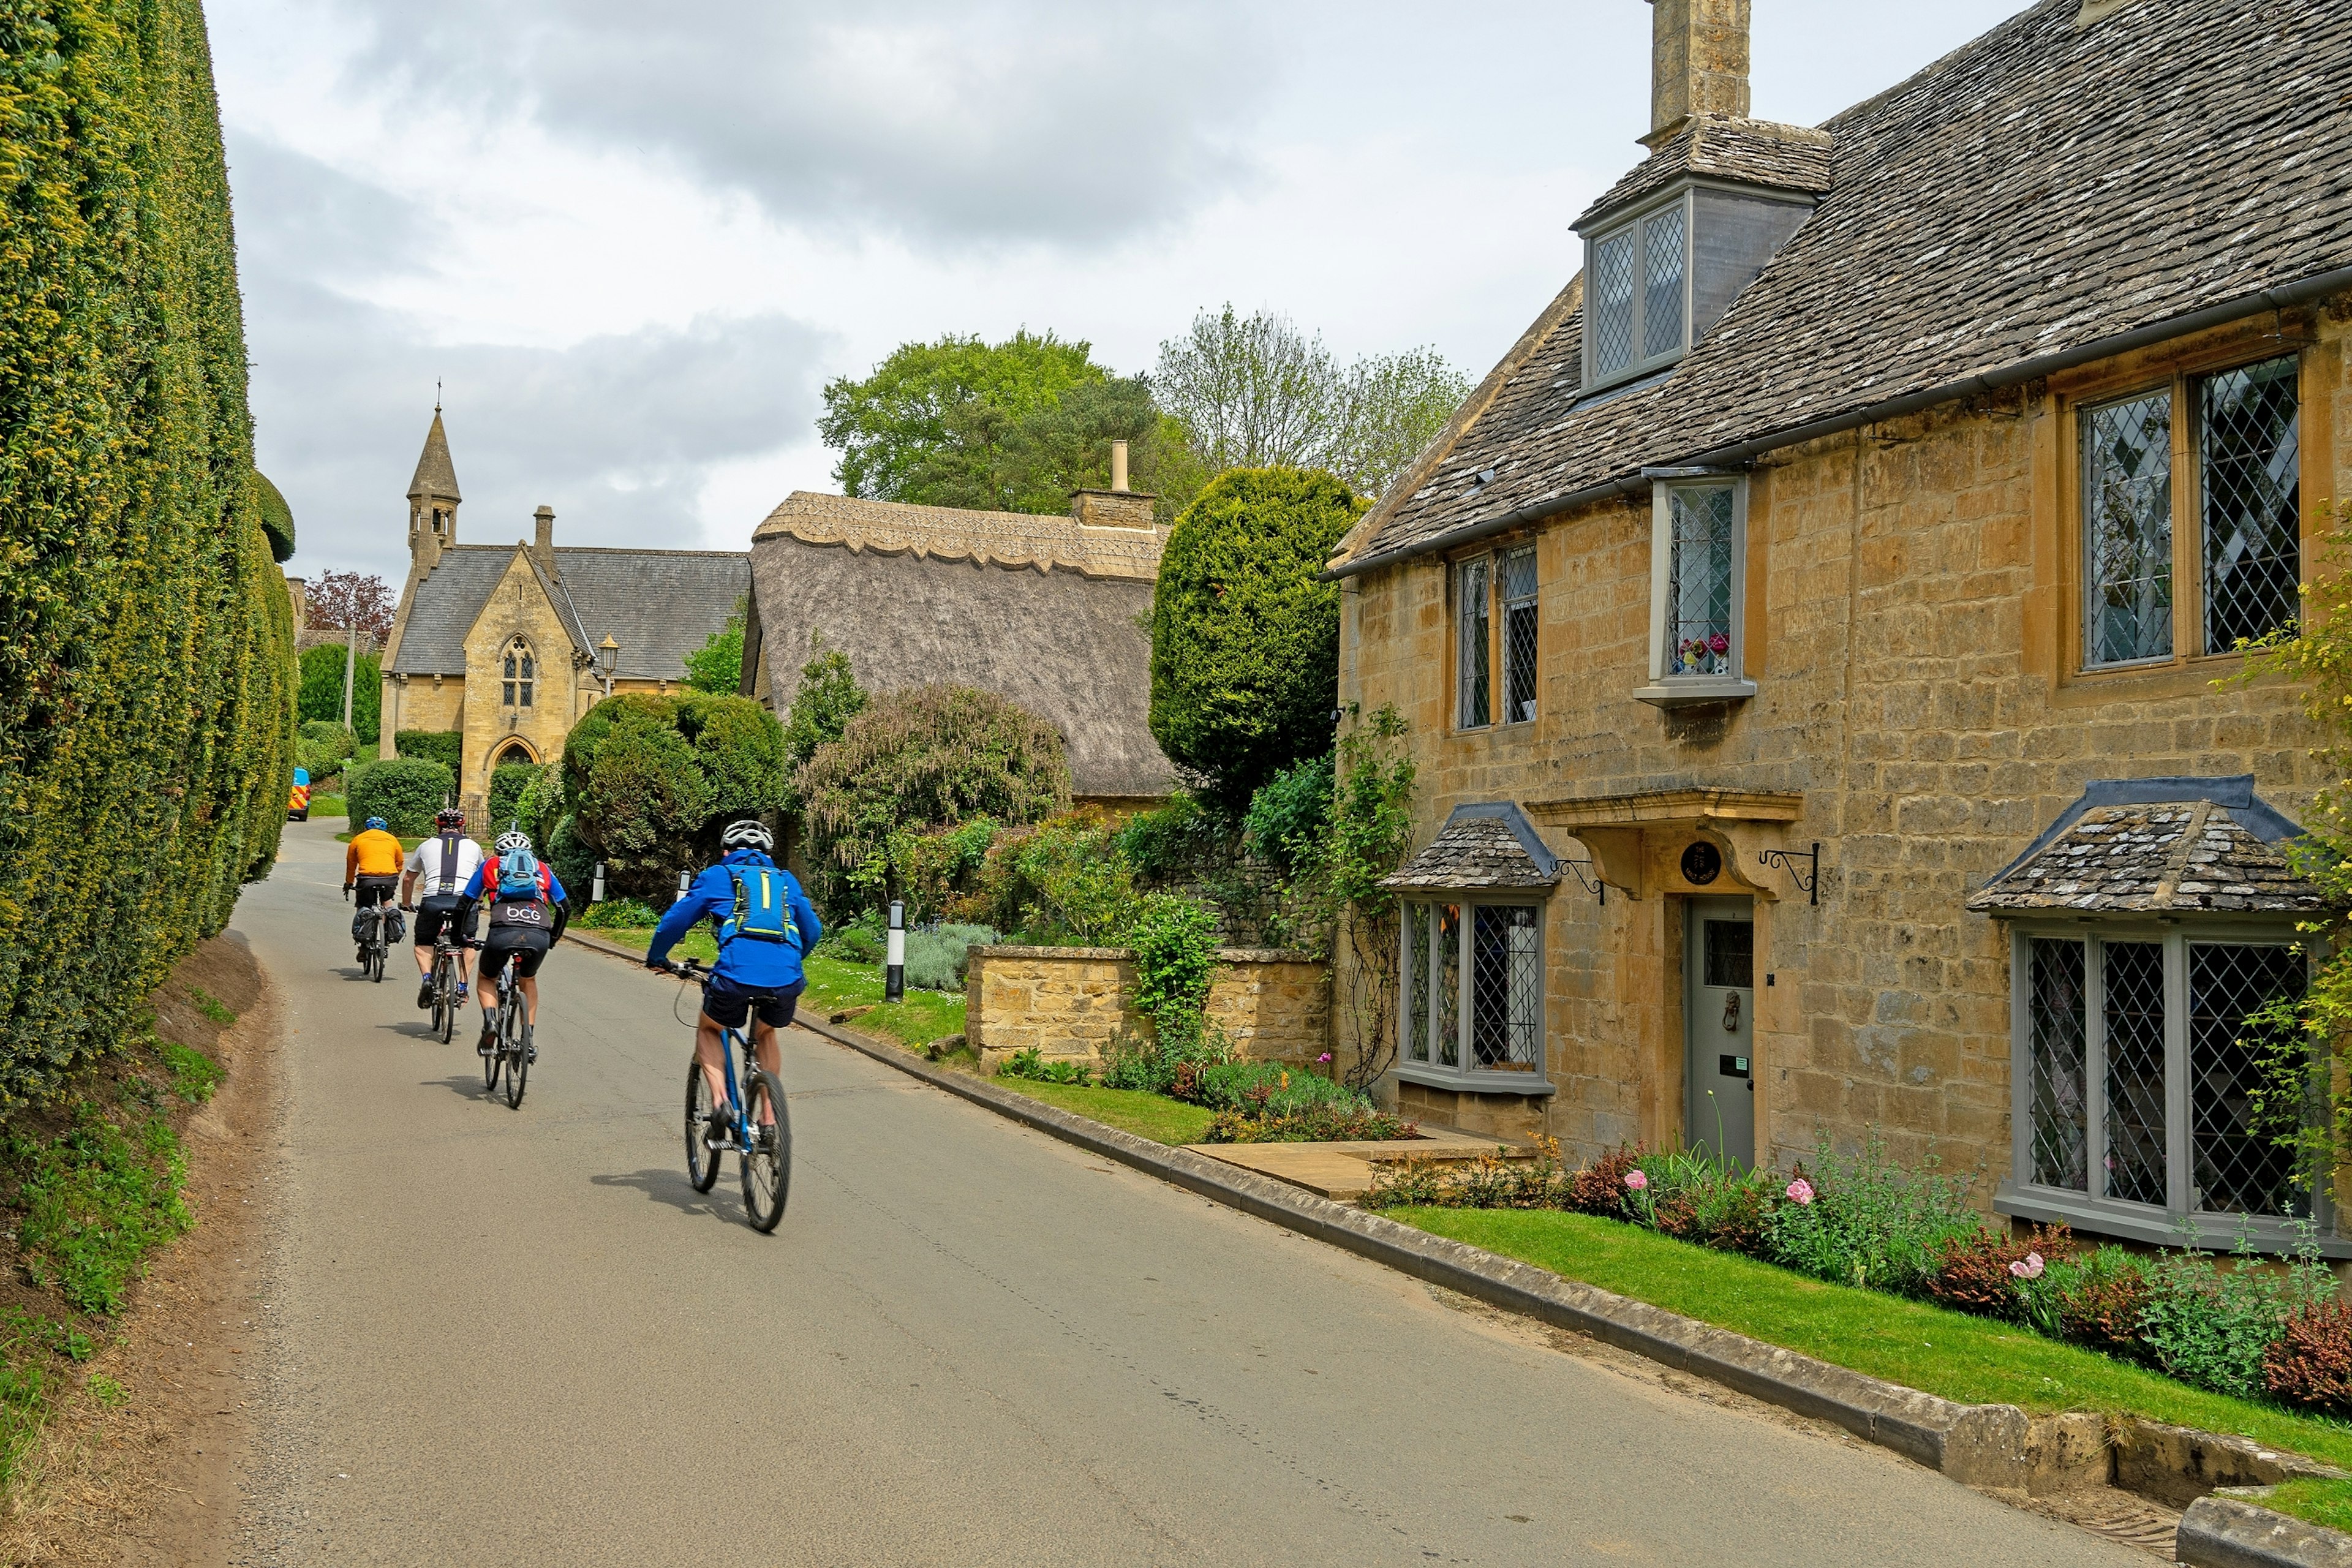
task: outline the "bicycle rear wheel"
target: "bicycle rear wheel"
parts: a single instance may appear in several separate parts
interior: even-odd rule
[[[435,973],[436,1001],[436,1025],[443,1043],[447,1044],[453,1039],[458,1008],[456,997],[456,965],[453,958],[445,954],[436,961]]]
[[[791,1165],[791,1138],[787,1110],[782,1087],[776,1077],[761,1069],[747,1074],[745,1119],[753,1134],[753,1149],[740,1155],[742,1194],[751,1226],[762,1233],[772,1233],[782,1217],[787,1201]],[[773,1116],[773,1126],[763,1125],[770,1111]]]
[[[505,1057],[506,1100],[510,1109],[518,1109],[524,1094],[529,1063],[523,1038],[524,1021],[527,1016],[527,1004],[518,990],[508,1005],[501,1043]]]
[[[386,956],[388,949],[383,937],[382,922],[379,919],[370,943],[370,958],[369,966],[373,982],[380,984],[384,976]]]
[[[696,1193],[709,1193],[719,1177],[722,1151],[707,1147],[704,1141],[713,1108],[708,1076],[698,1062],[688,1060],[684,1123],[688,1177]]]

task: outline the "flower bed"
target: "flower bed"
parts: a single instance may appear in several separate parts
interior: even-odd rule
[[[1565,1210],[1627,1223],[1685,1241],[1763,1260],[1812,1278],[1940,1304],[2136,1363],[2210,1392],[2339,1416],[2352,1414],[2352,1311],[2337,1300],[2336,1279],[2311,1247],[2281,1270],[2242,1255],[2225,1263],[2190,1247],[2152,1258],[2079,1243],[2062,1226],[2019,1237],[1990,1228],[1966,1200],[1966,1181],[1894,1166],[1874,1135],[1856,1157],[1839,1156],[1823,1142],[1811,1163],[1788,1174],[1730,1168],[1701,1152],[1620,1148],[1573,1172],[1559,1162],[1556,1144],[1536,1162],[1483,1161],[1449,1170],[1414,1161],[1386,1173],[1362,1200],[1366,1206]]]
[[[1380,1109],[1364,1092],[1311,1073],[1267,1062],[1215,1058],[1213,1047],[1195,1046],[1200,1054],[1179,1056],[1154,1047],[1115,1055],[1100,1074],[1100,1088],[1150,1093],[1214,1112],[1199,1141],[1216,1143],[1392,1140],[1415,1136],[1412,1125]],[[1096,1083],[1094,1070],[1083,1063],[1045,1058],[1033,1047],[1013,1052],[999,1070],[999,1076],[1059,1085],[1086,1086]]]

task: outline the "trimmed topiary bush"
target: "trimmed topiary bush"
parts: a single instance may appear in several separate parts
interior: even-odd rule
[[[461,731],[404,729],[394,734],[394,748],[397,755],[404,758],[417,758],[439,763],[449,770],[453,777],[462,770],[463,736]]]
[[[227,184],[204,20],[197,0],[154,0],[142,5],[12,5],[0,51],[0,1105],[49,1098],[99,1056],[137,1037],[126,1025],[195,941],[224,929],[242,882],[267,875],[276,855],[294,755],[293,608],[260,518]]]
[[[1334,477],[1316,470],[1270,468],[1230,470],[1213,482],[1177,521],[1163,553],[1152,612],[1150,731],[1170,759],[1201,781],[1203,798],[1229,819],[1239,816],[1257,789],[1286,767],[1330,750],[1337,689],[1339,616],[1338,586],[1318,580],[1332,552],[1368,505]]]
[[[454,778],[449,770],[436,762],[409,758],[395,758],[352,769],[346,783],[347,813],[355,828],[372,816],[383,817],[391,832],[403,837],[421,837],[432,832],[435,814],[454,794]]]
[[[942,685],[881,692],[846,723],[840,739],[817,750],[794,781],[812,832],[811,868],[824,901],[837,910],[883,902],[903,876],[893,865],[893,837],[919,834],[983,816],[1009,826],[1035,823],[1068,804],[1069,773],[1063,739],[1055,726],[992,693],[969,687]]]
[[[609,893],[659,898],[674,889],[678,871],[698,868],[717,858],[716,832],[730,820],[775,813],[783,799],[782,732],[773,717],[750,698],[699,693],[666,697],[637,693],[617,696],[593,708],[568,736],[563,761],[563,790],[572,832],[588,859],[605,862]]]

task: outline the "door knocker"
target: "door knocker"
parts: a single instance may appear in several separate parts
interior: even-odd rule
[[[1736,1033],[1738,1027],[1740,1009],[1740,994],[1737,991],[1730,991],[1727,995],[1723,1024],[1726,1032]]]

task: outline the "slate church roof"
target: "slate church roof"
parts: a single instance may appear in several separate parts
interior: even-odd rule
[[[556,547],[556,577],[539,574],[577,649],[592,658],[607,634],[620,646],[615,673],[619,679],[685,680],[685,656],[702,647],[749,595],[747,556],[734,552]],[[464,676],[465,641],[491,595],[522,545],[449,545],[431,572],[416,584],[389,674]],[[558,650],[541,650],[541,658],[555,657]]]
[[[969,511],[795,492],[757,529],[752,544],[753,626],[747,634],[747,671],[762,662],[773,706],[787,708],[816,637],[848,654],[857,682],[870,690],[947,682],[992,691],[1055,724],[1065,737],[1076,796],[1143,798],[1165,795],[1174,784],[1173,769],[1149,732],[1150,617],[1163,530],[1085,524],[1069,516]]]
[[[2029,850],[1966,901],[1970,911],[2009,916],[2038,913],[2309,913],[2326,907],[2319,892],[2290,869],[2283,847],[2301,830],[2252,795],[2252,777],[2096,782]]]
[[[1581,279],[1562,291],[1475,393],[1438,443],[1342,545],[1346,573],[1638,486],[1643,467],[1735,460],[1827,429],[1985,391],[2073,351],[2092,358],[2136,330],[2175,333],[2208,310],[2240,316],[2272,308],[2263,292],[2310,287],[2352,263],[2352,5],[2337,0],[2136,0],[2084,26],[2081,0],[2044,0],[1900,85],[1828,121],[1827,191],[1795,235],[1668,375],[1581,398]],[[1805,148],[1720,119],[1694,126],[1636,169],[1614,197],[1660,185],[1682,168],[1801,189]]]

